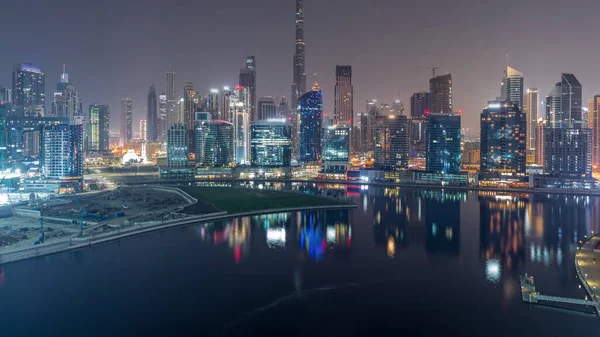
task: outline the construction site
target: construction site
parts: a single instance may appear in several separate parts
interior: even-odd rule
[[[179,212],[191,202],[179,190],[159,187],[140,188],[132,187],[121,187],[116,189],[87,194],[52,198],[37,198],[33,196],[27,201],[21,201],[6,205],[0,208],[0,252],[27,247],[42,243],[48,243],[69,238],[83,238],[149,221],[164,221],[188,216]]]

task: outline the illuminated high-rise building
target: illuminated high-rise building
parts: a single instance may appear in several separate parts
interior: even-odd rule
[[[481,173],[488,173],[507,174],[516,175],[524,175],[526,171],[526,118],[519,105],[508,101],[489,101],[487,107],[482,112],[480,120],[481,134]]]
[[[324,128],[323,141],[323,169],[325,172],[340,173],[345,173],[348,168],[350,160],[350,139],[351,129],[348,123],[342,123]]]
[[[591,154],[592,130],[583,127],[582,118],[582,86],[573,74],[563,73],[560,81],[546,98],[546,115],[547,123],[544,132],[544,172],[551,176],[570,178],[590,178],[592,173],[592,161]]]
[[[349,65],[336,65],[336,78],[334,104],[334,115],[333,124],[348,123],[351,128],[354,124],[353,99],[352,72],[352,67]]]
[[[289,115],[290,110],[288,102],[287,102],[285,97],[286,96],[282,97],[277,107],[277,118],[283,118],[287,119]]]
[[[600,95],[596,95],[588,101],[588,126],[591,130],[591,145],[590,147],[591,151],[592,167],[594,171],[600,170]]]
[[[256,94],[256,61],[254,56],[247,56],[246,59],[246,66],[240,70],[239,81],[239,85],[243,87],[248,89],[249,101],[248,111],[250,117],[250,121],[254,121],[258,119],[256,108],[256,103],[257,99]]]
[[[425,91],[415,93],[411,96],[410,119],[410,131],[411,157],[424,157],[426,149],[426,116],[430,113],[431,109],[430,105],[431,103],[431,95]]]
[[[202,154],[203,162],[200,164],[207,167],[226,167],[232,165],[234,162],[234,126],[228,122],[220,120],[210,120],[202,122],[202,126],[205,130],[202,132],[203,140],[202,142],[204,146],[202,150]]]
[[[297,105],[297,101],[306,91],[305,55],[304,27],[304,23],[303,0],[296,0],[295,23],[296,31],[295,46],[295,50],[293,58],[293,79],[291,91],[291,104],[294,109]]]
[[[430,105],[432,113],[449,113],[453,112],[452,108],[453,106],[452,83],[452,77],[450,73],[445,75],[437,76],[431,79],[430,80],[430,97],[431,101]]]
[[[434,113],[427,116],[426,137],[427,141],[426,152],[426,167],[427,171],[446,174],[456,174],[460,173],[461,167],[461,118],[460,114],[454,113]]]
[[[320,160],[322,152],[321,138],[322,132],[322,125],[323,103],[322,92],[316,82],[312,90],[306,93],[298,99],[298,112],[300,115],[300,129],[299,152],[299,159],[304,162],[315,162]]]
[[[143,141],[147,141],[147,120],[143,119],[141,119],[139,123],[139,129],[140,139]]]
[[[528,157],[529,164],[531,161],[535,162],[536,140],[535,138],[536,134],[537,122],[538,118],[539,96],[539,92],[537,88],[531,88],[526,91],[523,103],[523,112],[524,112],[527,124],[526,128],[527,132],[527,137],[526,146]]]
[[[108,105],[101,105],[93,104],[89,106],[89,111],[87,129],[87,147],[86,151],[93,152],[108,153],[110,143],[109,134],[110,130],[109,126],[110,116],[110,109]]]
[[[361,150],[362,152],[366,152],[373,151],[374,147],[374,135],[373,130],[377,117],[379,114],[379,110],[374,100],[366,100],[366,109],[364,113],[361,113],[360,120],[360,124]]]
[[[57,85],[57,89],[54,95],[52,103],[51,115],[52,117],[69,118],[71,124],[84,124],[85,120],[85,114],[83,110],[82,102],[79,94],[71,83],[69,83],[69,78],[66,72],[66,65],[63,65],[63,72],[60,77],[60,81]]]
[[[258,100],[257,107],[257,112],[258,120],[262,120],[271,119],[277,118],[277,106],[275,100],[272,96],[263,96]]]
[[[0,102],[2,102],[6,104],[12,104],[12,90],[3,86],[0,86]]]
[[[166,89],[165,91],[167,103],[167,110],[166,123],[167,127],[173,124],[178,123],[184,123],[179,117],[180,112],[179,105],[179,100],[176,94],[176,87],[175,83],[176,79],[176,75],[175,72],[169,71],[166,74],[166,81],[165,85]]]
[[[0,170],[4,168],[9,159],[8,144],[7,130],[6,119],[9,105],[8,102],[0,101]]]
[[[267,119],[253,122],[251,126],[251,164],[254,166],[289,166],[291,162],[291,128],[285,119]]]
[[[430,102],[431,104],[431,95],[425,91],[414,93],[411,97],[411,105],[410,118],[424,118],[427,113],[431,111]]]
[[[200,101],[199,96],[194,87],[193,83],[190,81],[186,81],[184,84],[184,123],[188,131],[194,129],[194,123],[195,113],[200,105]]]
[[[375,168],[383,170],[407,169],[409,161],[409,125],[407,116],[403,115],[387,114],[377,116],[375,125],[373,130],[375,139],[374,150]]]
[[[165,92],[161,92],[158,97],[158,117],[157,136],[158,140],[162,142],[166,140],[167,115],[167,109],[168,105],[167,100],[167,96]]]
[[[535,164],[542,166],[544,165],[544,131],[546,126],[546,122],[543,118],[539,118],[536,122],[535,137]]]
[[[152,142],[157,141],[158,123],[158,98],[155,84],[153,83],[150,88],[148,95],[147,102],[147,113],[146,117],[147,123],[147,134],[146,141]]]
[[[26,63],[16,64],[13,70],[12,77],[13,82],[12,95],[12,101],[13,115],[20,117],[44,117],[45,95],[45,74],[38,68]]]
[[[121,146],[128,142],[130,142],[133,137],[132,127],[133,123],[133,114],[132,97],[122,97],[120,106],[121,110],[120,138]]]
[[[518,105],[520,109],[523,109],[524,78],[522,73],[511,67],[507,66],[504,72],[504,75],[501,84],[500,96],[502,101],[509,101],[513,103]]]
[[[188,161],[187,133],[186,126],[182,123],[175,123],[170,125],[167,131],[167,166],[170,168],[186,168]]]
[[[51,179],[66,179],[71,178],[82,179],[83,175],[83,125],[74,125],[62,124],[60,125],[46,125],[42,127],[40,141],[40,161],[41,173],[43,177]]]

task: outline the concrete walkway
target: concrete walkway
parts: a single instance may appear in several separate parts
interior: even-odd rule
[[[600,294],[600,253],[595,253],[594,250],[595,245],[600,241],[600,235],[597,234],[590,238],[579,248],[575,258],[576,268],[578,275],[588,294],[594,302],[598,311],[600,308],[599,298]]]

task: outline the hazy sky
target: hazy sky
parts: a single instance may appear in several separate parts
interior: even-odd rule
[[[431,70],[419,68],[435,64],[441,67],[440,73],[449,72],[453,74],[455,110],[463,109],[463,127],[478,127],[478,116],[486,102],[499,94],[499,86],[505,64],[505,54],[509,54],[510,65],[525,73],[525,87],[538,87],[542,98],[560,78],[560,72],[573,72],[584,86],[584,101],[600,91],[600,46],[597,14],[600,10],[600,2],[596,0],[493,0],[418,1],[388,0],[355,1],[349,0],[305,0],[305,24],[307,87],[317,80],[324,92],[325,110],[332,112],[335,64],[352,64],[356,112],[363,112],[366,98],[391,103],[399,94],[408,111],[411,93],[427,89]],[[134,130],[146,112],[146,96],[152,81],[163,89],[166,70],[171,69],[177,72],[177,90],[181,94],[184,80],[192,80],[201,93],[208,92],[209,88],[235,85],[246,55],[255,55],[257,59],[257,95],[291,95],[295,0],[230,0],[226,1],[140,0],[52,0],[1,0],[0,84],[11,86],[12,65],[17,62],[30,62],[46,71],[47,97],[51,99],[63,63],[67,64],[70,80],[82,94],[85,110],[90,103],[110,104],[113,115],[111,129],[118,130],[119,98],[130,94],[134,100]]]

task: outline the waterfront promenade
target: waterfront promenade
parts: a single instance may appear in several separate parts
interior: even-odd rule
[[[152,221],[141,223],[136,223],[131,226],[81,238],[76,238],[72,237],[61,240],[13,250],[4,250],[0,251],[0,265],[27,259],[63,252],[76,250],[94,246],[104,243],[119,240],[128,237],[179,226],[223,220],[234,218],[259,215],[264,214],[303,211],[332,210],[344,210],[356,208],[358,206],[351,204],[331,204],[333,205],[311,206],[304,206],[280,208],[260,209],[251,211],[234,213],[220,212],[187,217],[165,221]]]
[[[591,299],[595,304],[598,311],[600,308],[600,303],[599,299],[600,291],[600,253],[594,252],[594,248],[600,241],[600,235],[597,234],[587,239],[578,249],[575,259],[577,274]]]

